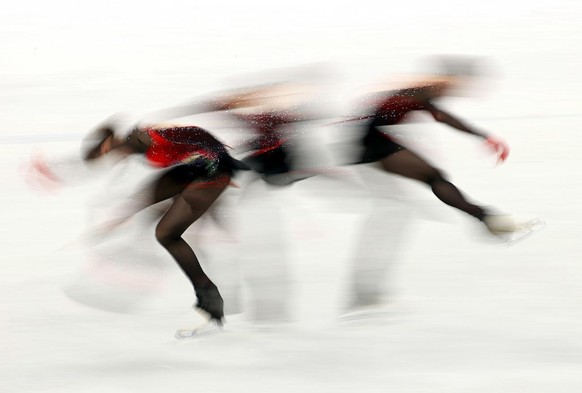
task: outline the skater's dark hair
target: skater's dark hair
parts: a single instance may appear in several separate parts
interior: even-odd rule
[[[81,151],[82,149],[82,156],[83,160],[87,161],[91,161],[101,156],[101,149],[104,142],[109,138],[114,137],[114,131],[112,127],[107,126],[103,127],[99,127],[88,135],[83,141]]]
[[[432,56],[427,56],[421,60],[421,67],[425,73],[444,76],[469,77],[478,77],[488,75],[488,61],[483,57],[459,55],[434,55]]]

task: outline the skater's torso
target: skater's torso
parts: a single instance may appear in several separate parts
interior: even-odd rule
[[[431,112],[436,110],[431,101],[432,96],[430,87],[419,87],[399,90],[388,94],[384,97],[377,100],[374,106],[375,110],[371,118],[371,122],[376,126],[381,126],[394,125],[403,122],[409,113],[415,111],[427,111]]]
[[[204,129],[194,126],[148,126],[135,129],[129,139],[129,143],[137,150],[144,154],[148,162],[153,166],[163,168],[179,165],[192,165],[205,167],[211,172],[216,170],[222,161],[228,161],[229,156],[224,145]]]
[[[250,142],[253,150],[260,151],[268,151],[283,145],[290,136],[284,135],[283,128],[287,125],[301,120],[299,114],[291,112],[271,111],[264,112],[251,113],[239,112],[234,113],[235,117],[245,123],[249,130],[253,132],[253,136]]]
[[[403,149],[403,147],[395,141],[387,134],[383,132],[379,127],[399,124],[407,120],[407,116],[412,112],[417,111],[428,111],[432,113],[436,110],[431,101],[432,98],[436,97],[434,87],[430,86],[423,86],[404,89],[383,94],[375,99],[367,106],[372,107],[371,115],[362,117],[366,120],[364,127],[364,133],[361,143],[364,147],[362,154],[357,163],[365,163],[374,162],[393,154]]]
[[[299,121],[303,120],[300,111],[287,110],[266,110],[268,111],[246,112],[239,112],[234,115],[240,120],[243,121],[253,134],[251,138],[247,143],[247,148],[253,152],[242,160],[255,171],[262,174],[264,179],[268,182],[268,176],[290,172],[293,168],[289,152],[292,146],[290,131],[286,126]]]

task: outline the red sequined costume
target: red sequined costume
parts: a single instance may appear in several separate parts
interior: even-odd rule
[[[391,95],[382,99],[376,103],[374,115],[363,117],[367,119],[366,126],[366,133],[361,141],[364,146],[364,150],[359,163],[364,163],[375,162],[396,152],[405,148],[393,140],[390,136],[380,130],[378,127],[400,124],[410,112],[421,110],[432,112],[434,108],[430,102],[416,97],[417,89],[406,89],[398,91]]]
[[[225,174],[231,174],[236,167],[234,161],[227,151],[224,145],[204,129],[194,126],[175,126],[157,127],[146,127],[142,130],[147,132],[152,141],[144,153],[151,165],[163,168],[174,166],[183,165],[195,170],[202,176],[209,179]]]
[[[293,165],[289,152],[290,146],[290,138],[283,135],[283,127],[302,120],[295,113],[286,113],[273,111],[271,112],[252,114],[234,114],[238,119],[243,121],[255,135],[248,144],[253,152],[242,161],[248,165],[254,170],[262,174],[265,181],[269,182],[270,176],[287,173],[292,171]]]

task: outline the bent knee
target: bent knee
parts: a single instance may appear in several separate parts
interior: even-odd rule
[[[171,244],[181,240],[181,233],[177,233],[173,231],[166,229],[159,225],[155,229],[155,237],[158,242],[164,247]]]
[[[431,170],[427,171],[422,176],[421,181],[422,181],[429,185],[433,185],[435,183],[443,181],[447,181],[445,176],[442,172],[435,168],[431,168]]]

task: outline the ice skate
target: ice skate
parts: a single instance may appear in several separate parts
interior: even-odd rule
[[[184,339],[197,337],[222,332],[224,319],[223,300],[217,288],[213,285],[202,288],[196,288],[197,301],[192,307],[205,319],[201,323],[193,327],[185,328],[177,330],[175,334],[175,338],[180,340]]]
[[[545,223],[541,220],[537,218],[519,218],[509,215],[488,215],[482,220],[489,232],[508,244],[514,244],[529,237],[544,227]]]
[[[176,331],[175,336],[176,339],[181,340],[199,337],[219,333],[223,331],[223,326],[222,321],[212,318],[195,327],[180,329]]]
[[[336,322],[343,324],[353,324],[351,323],[371,325],[372,324],[385,324],[394,322],[405,317],[408,312],[403,309],[401,305],[386,301],[385,299],[378,299],[378,302],[364,304],[352,302],[341,314],[336,317]]]
[[[210,320],[215,320],[220,325],[222,325],[224,317],[224,302],[216,286],[213,285],[205,288],[196,288],[197,303],[193,306],[209,315]]]

